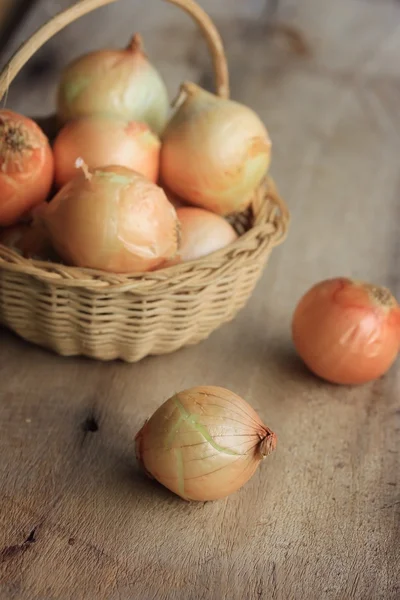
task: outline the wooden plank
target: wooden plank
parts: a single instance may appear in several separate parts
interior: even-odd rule
[[[399,534],[400,470],[398,444],[400,425],[400,372],[397,364],[386,378],[355,389],[324,384],[307,373],[291,350],[290,318],[299,296],[316,280],[342,273],[387,285],[400,297],[399,180],[400,122],[398,118],[400,6],[388,0],[378,3],[357,0],[281,2],[278,16],[284,23],[300,27],[311,48],[310,56],[297,55],[282,34],[269,35],[259,18],[262,2],[239,3],[223,0],[213,14],[226,40],[231,65],[233,96],[257,109],[267,124],[274,143],[273,173],[294,214],[288,241],[274,253],[253,298],[233,323],[225,326],[200,345],[163,357],[149,358],[135,365],[60,358],[24,343],[4,330],[0,331],[0,594],[5,600],[58,599],[257,600],[261,598],[308,600],[396,600],[400,593]],[[202,383],[227,386],[249,400],[278,436],[278,451],[264,463],[246,487],[228,499],[213,503],[187,505],[144,477],[135,465],[133,437],[145,418],[174,391]],[[11,88],[7,105],[18,110],[51,111],[56,68],[74,55],[104,41],[118,43],[132,32],[131,18],[147,36],[150,53],[167,77],[172,94],[183,76],[207,82],[209,62],[187,18],[162,3],[151,17],[146,6],[123,3],[92,16],[96,25],[88,41],[87,20],[68,29],[47,48],[56,60],[35,87],[29,68]],[[31,20],[20,35],[36,27]],[[39,16],[43,16],[49,5],[43,1]],[[202,3],[213,13],[213,2]]]

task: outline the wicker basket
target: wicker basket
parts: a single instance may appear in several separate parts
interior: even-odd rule
[[[245,304],[252,292],[273,247],[282,242],[286,234],[289,218],[287,210],[270,178],[266,179],[255,194],[250,207],[247,211],[232,218],[231,222],[240,234],[237,241],[203,259],[144,274],[120,275],[25,259],[10,249],[0,245],[0,322],[27,340],[66,356],[81,355],[103,360],[119,358],[129,362],[137,361],[148,355],[169,353],[183,346],[200,342],[222,324],[232,319]],[[59,15],[46,24],[21,47],[0,76],[0,100],[11,82],[30,57],[49,39],[67,25],[90,11],[118,0],[82,0],[77,4]],[[218,94],[224,98],[229,96],[228,72],[221,39],[209,17],[193,0],[167,0],[189,13],[199,26],[205,37],[212,55]]]

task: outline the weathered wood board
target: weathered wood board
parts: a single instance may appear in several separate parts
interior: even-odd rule
[[[392,0],[280,1],[277,19],[302,31],[310,53],[299,53],[282,34],[269,32],[263,19],[264,1],[203,0],[224,36],[231,69],[232,96],[257,110],[268,126],[274,145],[272,172],[293,213],[289,239],[275,251],[253,298],[239,316],[200,345],[131,365],[61,358],[27,344],[0,329],[0,598],[24,600],[114,599],[163,600],[394,600],[400,597],[400,372],[397,364],[383,380],[356,388],[331,386],[312,377],[295,357],[290,340],[290,319],[299,296],[316,280],[337,275],[348,275],[387,285],[400,297],[400,115],[400,4]],[[132,438],[146,417],[174,391],[198,384],[215,384],[230,388],[248,400],[278,436],[278,448],[241,492],[221,502],[188,505],[148,480],[137,469]],[[155,2],[124,2],[98,11],[60,34],[26,67],[10,90],[6,106],[34,115],[52,111],[57,70],[72,57],[100,45],[119,44],[137,30],[143,33],[150,56],[163,72],[173,95],[182,79],[192,79],[210,86],[209,61],[200,38],[186,16],[171,6]],[[20,41],[67,1],[42,1],[18,34]]]

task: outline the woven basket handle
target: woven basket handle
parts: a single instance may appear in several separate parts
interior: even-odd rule
[[[3,70],[0,76],[0,102],[4,96],[13,80],[31,57],[49,40],[61,30],[81,17],[101,7],[119,1],[117,0],[80,0],[77,4],[58,14],[36,31],[17,51]],[[212,21],[202,8],[193,0],[164,0],[179,7],[190,15],[199,27],[207,42],[212,57],[216,83],[216,90],[219,97],[229,98],[229,79],[226,59],[221,38]]]

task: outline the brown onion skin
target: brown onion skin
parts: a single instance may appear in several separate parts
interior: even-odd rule
[[[267,130],[256,113],[249,108],[236,102],[220,98],[187,81],[182,86],[182,92],[175,112],[163,133],[160,163],[160,176],[167,187],[188,203],[225,216],[243,211],[250,205],[255,190],[260,184],[268,171],[271,159],[271,143]]]
[[[46,200],[52,185],[54,173],[54,163],[53,154],[48,139],[38,125],[32,120],[24,116],[9,110],[0,110],[0,227],[5,227],[13,225],[25,219],[30,210]]]
[[[388,289],[371,284],[340,277],[322,281],[311,287],[298,302],[292,321],[292,336],[295,347],[299,355],[310,370],[319,377],[335,384],[350,385],[364,384],[385,374],[397,358],[400,342],[400,307]]]
[[[179,250],[179,255],[183,262],[191,261],[202,258],[227,246],[237,240],[238,235],[232,226],[222,217],[216,214],[201,208],[185,206],[177,208],[176,212],[181,225],[181,242]]]
[[[116,273],[129,273],[150,271],[158,268],[177,254],[179,240],[179,223],[175,210],[166,197],[161,188],[138,173],[120,166],[108,166],[95,169],[87,175],[81,172],[61,189],[48,205],[44,205],[36,213],[37,220],[43,224],[55,250],[67,264],[83,268],[89,268]]]
[[[107,165],[117,165],[126,167],[136,171],[153,182],[157,181],[159,169],[160,140],[154,135],[146,124],[103,115],[95,115],[79,118],[68,122],[59,133],[54,143],[53,148],[55,164],[55,177],[57,185],[60,188],[76,176],[77,172],[75,164],[78,158],[82,158],[90,169]]]
[[[63,124],[70,120],[84,116],[105,114],[119,116],[129,120],[145,122],[157,134],[161,134],[168,119],[169,105],[167,89],[159,73],[149,61],[143,47],[143,41],[140,34],[135,34],[126,49],[105,49],[91,52],[79,57],[68,65],[63,71],[58,92],[57,105],[58,121]]]
[[[257,414],[249,404],[237,395],[226,389],[213,386],[202,386],[185,390],[175,395],[165,402],[144,425],[135,438],[137,459],[148,475],[185,500],[190,501],[210,501],[223,498],[233,493],[243,486],[252,476],[263,458],[272,452],[276,446],[276,435],[264,425]]]

